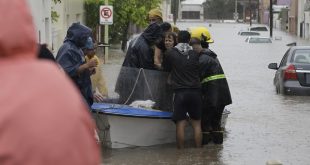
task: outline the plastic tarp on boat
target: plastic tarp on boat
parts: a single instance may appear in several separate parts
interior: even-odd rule
[[[93,112],[106,114],[113,115],[123,116],[130,117],[136,117],[151,118],[170,119],[171,119],[172,113],[173,112],[166,112],[154,110],[145,109],[141,108],[136,108],[125,105],[114,104],[102,103],[94,103],[92,107]]]
[[[118,98],[114,100],[107,101],[107,103],[112,103],[129,105],[133,102],[139,100],[151,100],[155,102],[153,109],[164,111],[172,111],[172,105],[173,91],[171,87],[168,82],[169,73],[161,71],[155,70],[140,69],[138,68],[124,67],[113,65],[104,65],[103,70],[104,77],[109,77],[109,79],[106,78],[106,82],[109,93],[109,98]]]

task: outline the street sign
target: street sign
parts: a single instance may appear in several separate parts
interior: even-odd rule
[[[99,10],[100,20],[100,24],[103,25],[109,25],[113,24],[113,6],[100,6],[100,12]]]

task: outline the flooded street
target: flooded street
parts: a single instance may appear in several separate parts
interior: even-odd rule
[[[285,165],[307,165],[310,161],[310,130],[308,127],[310,124],[310,97],[288,96],[277,95],[273,83],[273,79],[275,71],[267,68],[268,64],[274,62],[280,63],[282,57],[288,48],[285,44],[297,41],[298,45],[305,45],[309,43],[283,32],[275,31],[274,36],[281,36],[283,40],[273,40],[273,44],[249,44],[244,42],[245,37],[237,35],[238,31],[247,27],[249,25],[239,24],[213,24],[209,29],[216,43],[209,45],[211,49],[216,52],[225,72],[227,79],[229,83],[233,101],[233,104],[227,107],[231,113],[227,120],[226,129],[226,135],[223,145],[215,145],[211,144],[201,149],[194,149],[190,144],[185,150],[177,150],[175,144],[170,144],[150,147],[119,149],[104,149],[103,154],[103,164],[185,164],[238,165],[244,164],[253,165],[263,165],[269,160],[279,160]],[[179,23],[177,26],[181,29],[200,25],[207,26],[207,24],[191,23]]]

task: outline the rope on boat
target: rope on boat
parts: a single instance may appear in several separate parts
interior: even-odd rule
[[[138,81],[141,75],[141,71],[142,72],[146,85],[151,96],[152,100],[154,100],[154,98],[151,90],[147,79],[146,76],[145,72],[143,68],[140,68],[138,74],[137,78],[136,78],[134,86],[130,94],[124,104],[128,104],[128,103],[132,96],[135,90],[138,83]]]

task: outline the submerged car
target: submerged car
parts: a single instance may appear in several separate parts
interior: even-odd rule
[[[238,35],[243,36],[259,36],[260,34],[260,33],[252,31],[242,31],[242,30],[238,32]]]
[[[279,66],[277,63],[270,63],[268,68],[276,70],[274,81],[275,88],[277,93],[289,95],[310,95],[310,46],[293,46],[287,50],[287,51],[284,55]]]
[[[267,37],[252,36],[250,36],[246,38],[245,42],[250,43],[272,43],[272,42],[271,38]]]
[[[250,27],[249,26],[248,31],[269,31],[267,27],[265,26],[252,26],[254,27]]]

